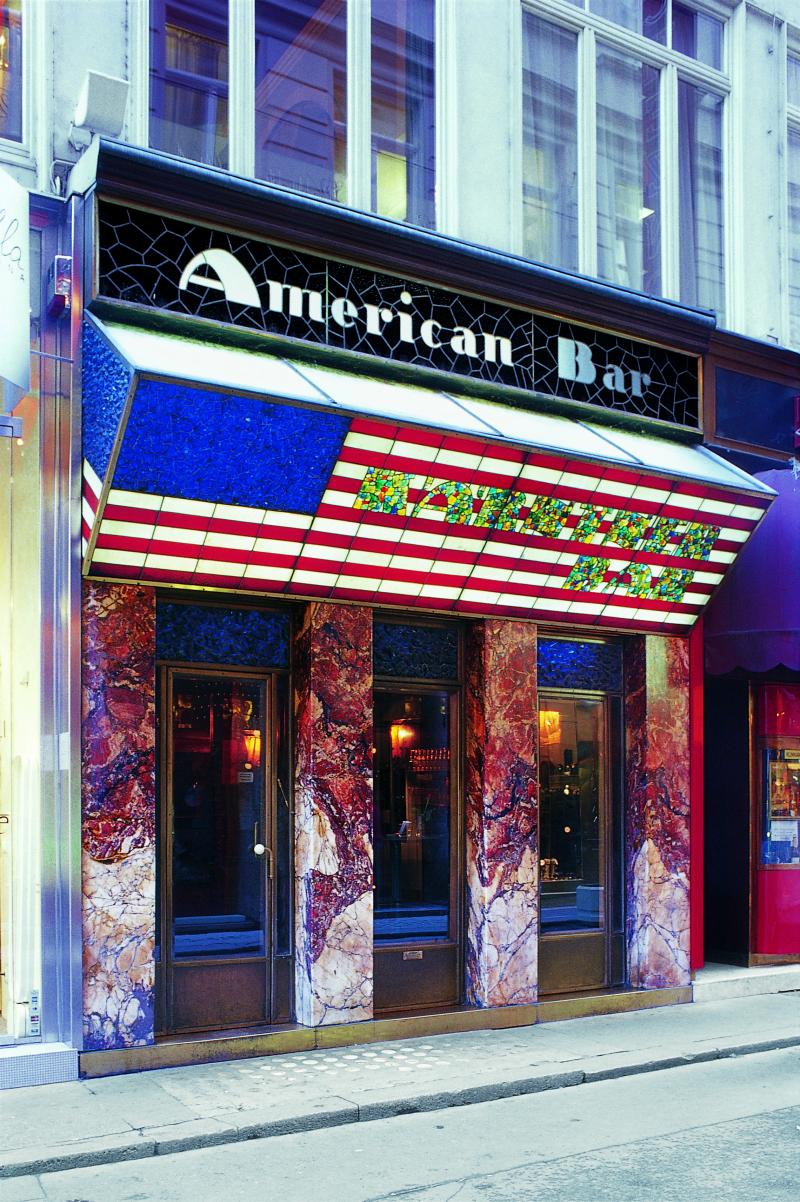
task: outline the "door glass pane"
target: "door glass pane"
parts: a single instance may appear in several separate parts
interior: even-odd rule
[[[268,840],[264,829],[265,731],[265,685],[261,681],[175,676],[173,689],[171,789],[173,822],[172,889],[174,952],[176,958],[219,956],[262,955],[265,951],[265,856],[256,854],[255,846]]]
[[[221,167],[228,165],[228,0],[194,0],[190,5],[176,0],[151,0],[150,146],[189,159]]]
[[[567,269],[578,269],[577,35],[526,12],[524,18],[523,63],[523,213],[525,254],[533,260]]]
[[[724,316],[724,278],[722,180],[722,128],[723,98],[679,80],[678,106],[679,136],[680,241],[680,299],[686,303],[714,310],[719,317]]]
[[[597,62],[597,173],[598,195],[598,264],[600,278],[652,293],[660,293],[660,267],[659,72],[635,59],[600,47]]]
[[[375,882],[374,940],[378,942],[443,938],[449,935],[450,893],[451,762],[450,714],[451,700],[447,693],[406,694],[397,692],[375,694],[374,822]]]
[[[257,177],[331,199],[346,202],[346,6],[344,0],[256,0],[255,99],[256,168]]]
[[[372,207],[378,214],[432,228],[435,223],[435,177],[434,0],[372,0],[371,40],[372,58]]]
[[[601,700],[542,696],[539,715],[540,753],[540,862],[541,933],[546,935],[568,931],[598,929],[604,926],[604,875],[601,854],[603,843],[601,800],[602,777],[604,771],[603,704]]]

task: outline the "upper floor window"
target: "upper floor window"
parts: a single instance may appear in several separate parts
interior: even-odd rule
[[[800,54],[789,54],[787,62],[787,170],[788,204],[787,224],[788,238],[788,284],[789,340],[792,345],[800,347]]]
[[[532,0],[523,10],[523,246],[529,257],[652,294],[675,296],[687,303],[723,312],[725,296],[722,151],[724,102],[729,83],[723,72],[723,25],[718,19],[678,0],[564,0],[557,20],[553,2],[539,10]]]
[[[0,0],[0,138],[22,142],[22,27],[21,0]]]
[[[428,226],[435,225],[434,0],[260,0],[161,0],[151,0],[150,145],[318,196],[372,209],[380,214]],[[239,110],[233,102],[229,120],[228,97],[238,97]],[[369,47],[368,58],[359,47]]]

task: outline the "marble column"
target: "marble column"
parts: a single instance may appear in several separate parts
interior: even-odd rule
[[[688,641],[682,639],[653,636],[639,636],[627,640],[625,656],[626,680],[626,841],[626,931],[630,985],[638,989],[689,985],[689,781],[690,777]]]
[[[152,1043],[154,1033],[155,845],[155,596],[152,588],[85,581],[83,599],[82,650],[82,820],[84,984],[84,1047],[88,1051]]]
[[[466,994],[469,1004],[482,1007],[533,1003],[537,998],[538,902],[538,840],[537,707],[536,684],[537,648],[536,627],[530,623],[488,620],[472,624],[467,636],[466,681],[467,816],[466,863],[468,909],[466,951]]]
[[[365,607],[312,603],[306,609],[295,650],[296,783],[295,795],[296,951],[296,1021],[310,1026],[372,1018],[373,991],[372,946],[373,931],[372,789],[372,611]]]

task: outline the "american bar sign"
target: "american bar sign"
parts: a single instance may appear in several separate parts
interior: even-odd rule
[[[693,429],[699,426],[699,375],[697,358],[534,312],[509,307],[255,240],[100,201],[97,294],[103,300],[127,303],[429,369],[522,390],[507,396],[508,403],[524,404],[524,392]]]

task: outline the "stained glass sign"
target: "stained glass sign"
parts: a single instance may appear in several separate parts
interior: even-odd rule
[[[699,422],[699,375],[697,358],[643,342],[422,283],[394,277],[249,238],[102,201],[99,206],[98,297],[113,301],[345,351],[516,389],[507,402],[525,406],[525,392],[697,430]]]

